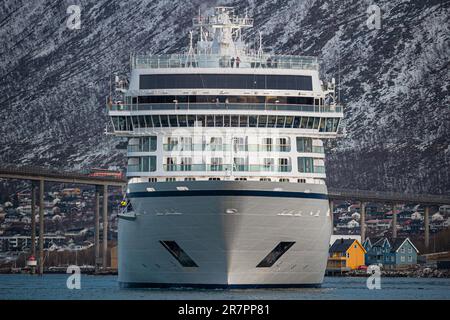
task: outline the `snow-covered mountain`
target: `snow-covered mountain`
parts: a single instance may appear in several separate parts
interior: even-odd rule
[[[109,76],[113,71],[127,72],[130,52],[162,53],[184,51],[188,42],[187,32],[192,29],[191,19],[200,9],[203,13],[217,5],[233,6],[255,18],[255,27],[246,33],[246,38],[252,43],[261,29],[265,49],[276,53],[318,55],[322,62],[322,77],[339,79],[341,100],[345,105],[344,137],[327,145],[327,169],[329,185],[339,187],[412,192],[450,193],[450,66],[449,1],[403,0],[327,0],[233,1],[140,0],[134,1],[102,0],[3,0],[0,5],[0,162],[70,168],[116,165],[124,165],[123,154],[117,147],[121,143],[118,139],[104,134],[106,122],[105,96],[109,93]],[[67,29],[67,6],[81,5],[81,30]],[[372,30],[366,26],[368,6],[375,3],[381,8],[381,28]]]

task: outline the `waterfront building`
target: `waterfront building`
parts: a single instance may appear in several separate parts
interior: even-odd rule
[[[365,260],[366,265],[378,264],[383,264],[385,260],[385,255],[389,253],[391,249],[391,244],[387,238],[366,238],[362,246],[366,249]]]
[[[412,242],[409,238],[396,238],[395,240],[391,240],[391,246],[390,251],[384,254],[384,261],[383,266],[386,268],[395,268],[397,269],[402,268],[406,268],[411,266],[417,264],[417,257],[419,252]]]
[[[330,248],[329,251],[329,255],[327,267],[327,270],[343,271],[347,271],[351,270],[356,269],[361,266],[365,265],[365,255],[366,251],[359,241],[355,239],[345,239],[341,238],[336,240]]]

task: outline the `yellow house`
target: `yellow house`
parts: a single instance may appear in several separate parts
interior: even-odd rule
[[[327,267],[328,270],[351,270],[356,269],[360,266],[365,265],[365,255],[366,251],[359,241],[355,239],[337,239],[329,249],[329,255]]]

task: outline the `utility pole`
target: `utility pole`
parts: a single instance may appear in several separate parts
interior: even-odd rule
[[[44,261],[43,248],[44,250],[44,180],[42,179],[40,180],[39,193],[39,275],[43,275]]]
[[[395,240],[397,237],[397,220],[396,205],[394,204],[392,204],[392,218],[393,216],[392,223],[392,236]]]
[[[425,231],[424,229],[425,235],[425,246],[428,252],[429,248],[429,215],[430,207],[428,206],[425,207],[424,216],[424,225]]]
[[[36,186],[34,182],[31,182],[31,255],[35,260],[36,256],[36,219],[35,221],[36,216],[36,212],[35,208],[36,204]],[[34,274],[35,272],[35,265],[31,266],[31,273]]]
[[[96,271],[99,265],[100,253],[100,225],[99,227],[100,221],[99,217],[100,203],[100,186],[95,186],[95,219],[94,224],[95,222],[94,247],[95,260],[94,263]]]
[[[102,257],[103,261],[103,268],[106,268],[108,264],[107,257],[108,243],[107,245],[108,231],[108,218],[107,214],[108,210],[108,186],[104,184],[103,189],[103,253]]]
[[[360,228],[361,242],[363,243],[365,240],[365,236],[366,232],[365,227],[365,209],[366,203],[362,201],[360,203],[360,214],[361,212],[360,221]]]

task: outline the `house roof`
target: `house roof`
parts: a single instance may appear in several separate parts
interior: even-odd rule
[[[346,252],[353,244],[355,241],[365,253],[366,251],[362,245],[357,240],[353,239],[336,239],[336,240],[330,248],[329,251],[330,253],[337,252]]]
[[[405,242],[409,242],[412,247],[417,251],[415,252],[419,252],[417,248],[414,245],[409,238],[396,238],[391,242],[392,244],[391,252],[396,252],[398,251],[400,247],[402,247]]]

